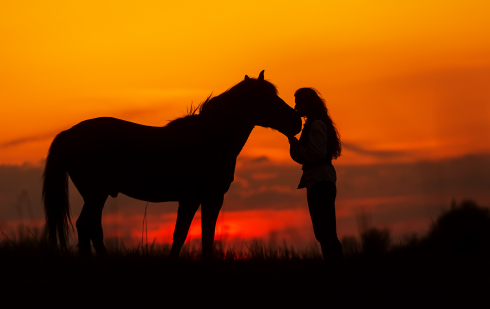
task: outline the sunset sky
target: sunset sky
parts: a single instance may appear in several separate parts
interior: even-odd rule
[[[206,1],[87,1],[81,2],[4,0],[0,5],[0,228],[6,228],[19,220],[17,206],[21,190],[28,190],[36,220],[41,220],[40,183],[33,180],[39,175],[51,141],[57,133],[89,118],[111,116],[148,125],[163,126],[170,120],[183,115],[190,104],[202,102],[210,93],[219,94],[243,79],[245,74],[255,78],[262,69],[266,78],[277,86],[281,97],[290,105],[294,105],[293,91],[301,87],[314,87],[321,92],[340,131],[344,146],[343,155],[334,164],[339,172],[338,229],[341,235],[356,233],[356,217],[361,209],[367,209],[376,224],[400,232],[420,231],[428,226],[431,217],[454,198],[474,198],[483,205],[490,205],[490,194],[478,187],[490,184],[488,176],[475,162],[481,162],[488,171],[490,145],[490,1]],[[236,180],[225,201],[224,216],[220,217],[222,232],[232,236],[265,237],[273,231],[293,231],[305,240],[312,234],[306,207],[305,191],[294,190],[301,174],[300,167],[289,158],[287,139],[276,131],[256,127],[240,156]],[[138,236],[145,203],[122,197],[118,202],[109,200],[104,223],[109,228],[117,214],[119,226],[135,226],[127,235]],[[172,232],[176,205],[148,219],[154,235],[167,242]],[[467,188],[458,169],[477,175],[471,178],[475,185]],[[76,219],[81,206],[74,193],[73,214]],[[378,183],[379,187],[363,194],[367,186]],[[394,183],[399,185],[387,191],[386,185]],[[414,190],[402,191],[412,185]]]

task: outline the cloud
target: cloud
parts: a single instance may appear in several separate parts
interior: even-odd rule
[[[32,135],[23,137],[11,140],[0,144],[0,149],[2,148],[6,148],[13,147],[28,143],[44,140],[51,138],[52,138],[57,134],[55,133],[44,133],[46,134]]]
[[[420,205],[436,201],[440,202],[439,206],[452,199],[473,198],[486,202],[490,202],[490,193],[486,193],[490,185],[490,154],[481,154],[434,161],[424,161],[405,163],[393,163],[366,165],[344,165],[336,167],[338,178],[338,203],[348,205],[362,205],[363,201],[370,205],[367,201],[382,201],[377,204],[387,204],[383,200],[395,204],[403,200],[413,202],[409,197],[415,197]],[[304,190],[295,190],[301,176],[301,169],[299,165],[295,166],[273,163],[274,162],[258,163],[243,160],[242,165],[235,173],[235,180],[225,198],[230,202],[229,209],[244,209],[268,207],[281,208],[294,208],[301,204],[305,204]],[[257,174],[262,175],[275,175],[275,177],[256,177]]]
[[[428,228],[432,219],[437,217],[443,208],[448,208],[452,200],[473,199],[485,206],[490,206],[490,154],[475,154],[450,159],[401,163],[390,163],[367,165],[344,165],[336,167],[338,177],[337,188],[338,192],[336,204],[339,234],[357,233],[356,217],[363,211],[372,215],[374,225],[391,228],[398,235],[406,232],[423,231]],[[295,190],[301,175],[300,166],[283,165],[270,162],[266,164],[243,160],[241,168],[236,171],[235,180],[225,198],[226,211],[243,211],[249,209],[273,209],[280,211],[291,209],[307,209],[305,190]],[[265,175],[277,175],[274,177],[253,177],[259,172]]]
[[[64,126],[50,132],[45,132],[45,133],[29,135],[4,142],[0,144],[0,149],[2,149],[19,146],[21,145],[53,138],[62,131],[70,127],[71,126]],[[159,105],[143,108],[137,108],[115,111],[111,114],[115,117],[123,119],[135,119],[142,118],[149,115],[154,115],[163,112],[164,108]],[[163,120],[161,125],[164,125],[173,119],[167,119]],[[185,115],[185,110],[181,111],[180,115]],[[70,124],[75,125],[76,123]]]
[[[3,220],[15,220],[19,219],[19,206],[23,212],[27,213],[32,210],[32,215],[34,219],[42,219],[43,215],[40,202],[41,192],[41,184],[42,168],[25,165],[20,166],[12,165],[0,165],[0,217]],[[22,195],[27,195],[30,206],[22,202]],[[22,209],[25,207],[29,207],[32,209]]]
[[[356,233],[356,216],[362,209],[371,214],[374,224],[399,229],[413,230],[429,226],[431,218],[435,218],[444,207],[449,207],[452,199],[472,198],[484,205],[490,206],[490,154],[479,154],[435,161],[423,161],[419,162],[340,166],[336,167],[338,176],[337,210],[339,233]],[[307,211],[306,192],[296,188],[302,173],[300,165],[289,165],[272,162],[264,158],[256,159],[240,158],[235,175],[235,179],[225,197],[224,210],[227,214],[258,210],[266,210],[282,212],[296,210]],[[4,223],[19,220],[19,207],[24,207],[23,212],[25,221],[29,212],[25,204],[20,204],[20,196],[28,192],[34,220],[43,220],[44,215],[41,199],[41,184],[42,168],[27,165],[19,166],[0,165],[0,217]],[[117,214],[121,218],[122,226],[126,224],[125,218],[142,219],[146,203],[120,194],[116,199],[108,198],[103,214],[108,218]],[[178,205],[174,203],[149,203],[148,212],[158,220],[163,216],[176,213]],[[76,220],[84,203],[73,184],[70,185],[70,198],[72,210],[72,219]]]
[[[360,146],[353,143],[345,142],[342,143],[344,149],[354,152],[361,155],[365,155],[378,158],[381,159],[394,158],[407,155],[408,153],[403,151],[381,150],[372,150],[366,149]]]

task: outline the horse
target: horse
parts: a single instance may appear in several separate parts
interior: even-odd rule
[[[237,158],[255,126],[272,128],[287,136],[294,136],[301,131],[302,123],[299,114],[279,97],[276,87],[265,79],[263,70],[256,79],[248,77],[226,91],[214,97],[210,96],[196,107],[192,107],[186,116],[176,119],[161,127],[147,126],[109,117],[96,118],[83,121],[57,135],[50,146],[43,176],[43,197],[47,236],[51,244],[66,249],[71,221],[68,193],[68,175],[83,198],[84,204],[76,223],[79,255],[91,255],[91,241],[97,255],[108,255],[103,242],[102,213],[106,199],[110,196],[115,197],[120,193],[136,199],[151,202],[179,201],[170,257],[177,258],[184,243],[196,211],[201,205],[202,258],[211,258],[217,218],[223,203],[224,196],[233,181]]]

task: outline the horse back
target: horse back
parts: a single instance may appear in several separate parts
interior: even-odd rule
[[[119,119],[107,117],[86,120],[81,122],[65,132],[71,142],[76,143],[79,147],[78,151],[93,149],[100,151],[119,151],[131,149],[137,147],[142,147],[146,148],[164,144],[166,137],[170,137],[166,133],[166,127],[157,127],[147,126]]]
[[[208,147],[209,142],[203,139],[195,125],[184,123],[192,119],[185,119],[168,127],[155,127],[142,125],[114,118],[105,117],[86,120],[63,132],[59,135],[66,153],[66,161],[70,176],[81,193],[96,185],[112,195],[122,192],[139,199],[155,201],[172,200],[176,198],[163,192],[185,192],[189,187],[223,187],[226,192],[233,179],[235,159],[229,158],[224,162],[219,149],[215,145]]]

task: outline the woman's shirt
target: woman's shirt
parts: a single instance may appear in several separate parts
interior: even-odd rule
[[[301,164],[310,163],[311,167],[307,168],[303,168],[303,173],[298,188],[310,188],[317,182],[325,180],[331,181],[335,183],[337,178],[335,169],[330,160],[326,160],[327,154],[327,127],[322,120],[314,120],[312,123],[308,138],[308,146],[306,147],[302,146],[299,142],[291,145],[290,154],[293,160]]]

